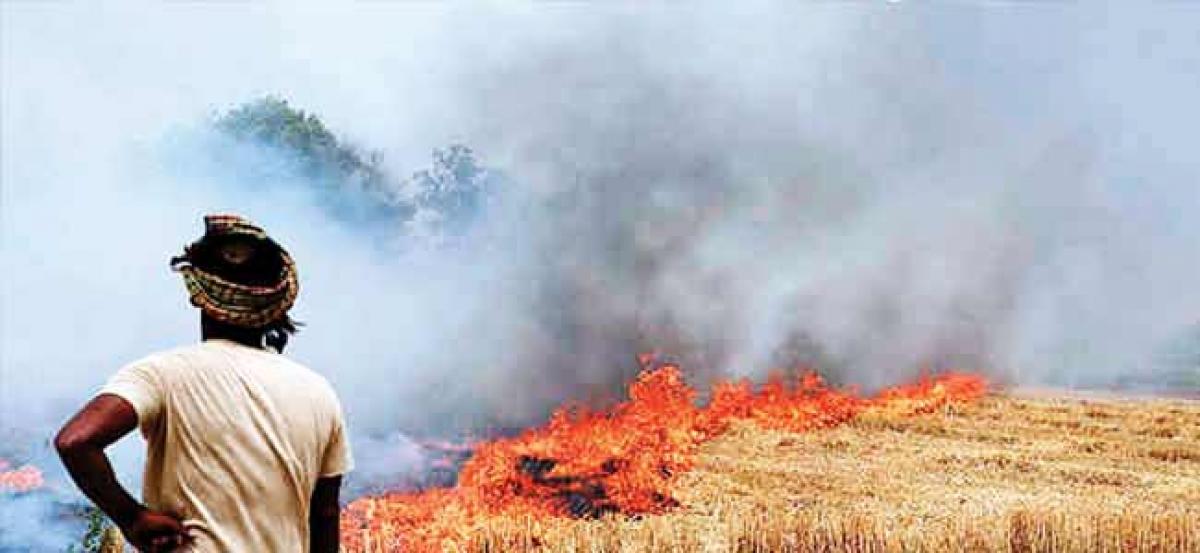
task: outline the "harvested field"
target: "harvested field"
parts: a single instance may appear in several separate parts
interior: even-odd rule
[[[913,416],[866,412],[844,426],[801,433],[774,431],[744,421],[702,447],[695,469],[679,477],[674,493],[681,506],[665,514],[636,518],[611,516],[598,520],[493,517],[477,528],[463,528],[458,540],[446,543],[445,550],[516,551],[714,551],[1200,551],[1200,402],[1185,400],[990,396],[966,405],[949,405],[937,413]],[[362,552],[388,549],[364,536]]]

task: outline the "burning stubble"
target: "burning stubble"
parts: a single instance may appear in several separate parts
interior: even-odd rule
[[[480,443],[463,466],[455,487],[359,499],[347,508],[342,527],[349,551],[428,551],[468,547],[472,533],[499,520],[566,517],[597,519],[610,516],[639,518],[671,512],[682,505],[676,498],[679,478],[694,469],[700,447],[742,422],[797,433],[837,427],[864,416],[900,419],[917,414],[936,412],[979,399],[986,390],[985,381],[977,375],[947,374],[911,385],[887,389],[877,397],[866,399],[828,387],[817,375],[809,373],[792,382],[781,377],[756,390],[747,382],[725,382],[714,389],[706,407],[696,405],[696,392],[685,384],[679,367],[644,357],[646,368],[628,388],[628,400],[604,411],[559,409],[544,426],[524,431],[517,436]]]

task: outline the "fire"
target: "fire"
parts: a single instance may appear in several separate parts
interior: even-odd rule
[[[886,390],[871,399],[830,387],[813,372],[791,381],[776,376],[756,390],[749,381],[725,382],[715,385],[706,406],[697,405],[696,391],[685,383],[680,369],[672,364],[644,370],[628,387],[629,399],[605,411],[590,411],[573,406],[556,411],[545,426],[528,430],[516,436],[476,444],[473,456],[463,465],[456,487],[357,499],[347,507],[343,521],[343,539],[348,551],[436,551],[461,545],[489,517],[601,516],[610,513],[637,515],[662,513],[678,505],[671,492],[675,476],[692,468],[699,447],[740,420],[775,429],[800,432],[840,425],[867,411],[903,415],[932,412],[953,403],[971,401],[986,392],[986,382],[978,375],[946,374]]]
[[[11,464],[0,458],[0,493],[23,493],[35,490],[42,487],[44,483],[42,472],[34,466],[27,464],[15,469],[11,469]]]

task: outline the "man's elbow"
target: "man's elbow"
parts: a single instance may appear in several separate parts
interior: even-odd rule
[[[64,458],[76,455],[80,452],[85,450],[93,446],[89,437],[79,432],[73,430],[69,427],[65,427],[58,432],[54,439],[54,446],[59,455]]]

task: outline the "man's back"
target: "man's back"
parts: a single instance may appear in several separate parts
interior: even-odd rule
[[[310,497],[318,478],[346,473],[351,463],[337,397],[321,376],[279,354],[218,339],[149,356],[120,370],[101,391],[122,397],[137,410],[139,425],[149,445],[143,486],[145,503],[152,509],[179,515],[188,529],[193,551],[308,551]]]

